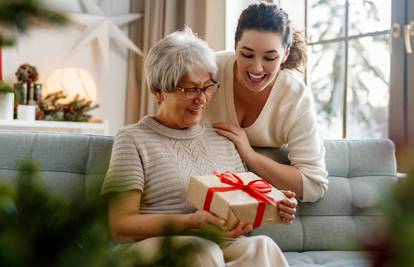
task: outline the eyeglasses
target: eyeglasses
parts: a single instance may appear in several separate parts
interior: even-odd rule
[[[190,99],[194,99],[198,97],[201,93],[203,93],[207,96],[211,96],[215,94],[219,88],[219,83],[213,80],[210,80],[214,83],[206,87],[200,88],[196,87],[188,88],[183,88],[178,86],[174,87],[178,90],[177,91],[184,93],[187,98]]]

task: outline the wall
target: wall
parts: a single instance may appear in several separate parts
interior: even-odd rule
[[[69,53],[82,35],[84,27],[77,24],[69,23],[62,28],[53,28],[49,27],[32,29],[23,36],[19,36],[18,43],[14,48],[3,49],[3,77],[6,82],[13,83],[17,80],[14,74],[20,64],[27,63],[37,66],[40,76],[40,81],[43,82],[54,69],[65,67],[80,67],[87,70],[92,74],[96,81],[97,87],[97,96],[99,108],[91,112],[94,118],[108,120],[109,126],[109,134],[114,135],[118,129],[124,125],[125,117],[125,103],[126,87],[127,65],[127,49],[114,42],[110,42],[109,63],[109,67],[104,66],[96,41],[92,41],[87,45],[73,53]],[[98,1],[106,15],[119,15],[129,13],[130,0],[121,0],[110,2],[110,0]],[[84,13],[85,11],[78,1],[47,0],[49,1],[44,1],[53,7],[66,12]],[[128,28],[126,25],[120,28],[126,33]]]
[[[225,3],[225,49],[228,50],[234,50],[234,36],[236,31],[238,20],[239,17],[242,11],[249,5],[253,3],[257,3],[257,0],[226,0]]]

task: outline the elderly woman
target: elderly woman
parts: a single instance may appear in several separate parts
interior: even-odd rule
[[[108,199],[109,226],[114,239],[119,243],[132,242],[131,248],[150,253],[154,251],[166,226],[172,224],[181,231],[199,228],[207,224],[223,225],[226,221],[204,210],[196,210],[184,200],[190,176],[210,174],[213,170],[222,171],[244,171],[243,165],[233,143],[216,133],[214,129],[204,127],[200,123],[203,110],[213,94],[218,90],[219,86],[215,79],[217,69],[214,52],[207,46],[205,42],[194,36],[190,29],[169,34],[154,46],[146,57],[145,68],[150,87],[159,105],[154,117],[147,116],[137,123],[121,129],[115,138],[109,169],[102,188],[102,194]],[[205,251],[196,256],[196,266],[288,266],[287,262],[278,246],[270,238],[263,236],[246,237],[242,236],[252,230],[252,226],[239,222],[235,228],[223,233],[231,240],[221,247],[210,241],[191,236],[175,236],[176,240],[188,240],[202,244]],[[281,207],[285,221],[293,220],[296,202],[292,199],[286,199]]]

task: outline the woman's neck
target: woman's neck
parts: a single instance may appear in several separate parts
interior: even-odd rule
[[[157,122],[169,128],[174,129],[183,129],[179,127],[171,120],[169,120],[167,115],[163,113],[159,108],[156,113],[153,117]]]
[[[241,77],[238,76],[237,67],[235,63],[233,75],[234,79],[233,82],[233,86],[234,102],[236,114],[239,125],[244,128],[248,127],[254,123],[257,119],[261,113],[264,107],[272,89],[274,82],[273,82],[267,87],[263,90],[259,92],[252,91],[245,86],[243,82]]]

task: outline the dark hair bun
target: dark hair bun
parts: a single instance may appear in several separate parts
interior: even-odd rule
[[[294,29],[292,46],[290,47],[290,51],[289,55],[287,59],[282,65],[282,69],[284,68],[293,69],[304,70],[302,69],[306,66],[307,60],[307,44],[305,39],[300,30]]]

